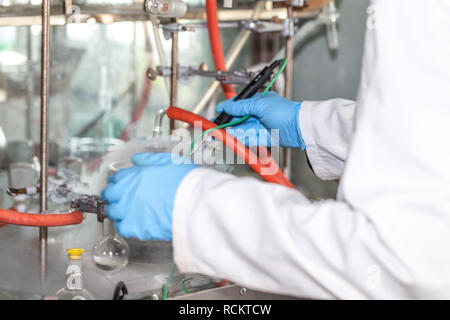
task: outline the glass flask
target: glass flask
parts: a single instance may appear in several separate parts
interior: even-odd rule
[[[104,271],[117,271],[123,268],[128,264],[129,258],[129,247],[126,241],[119,236],[116,232],[113,225],[113,221],[107,218],[105,218],[102,224],[103,233],[103,237],[96,242],[93,248],[92,257],[95,264],[98,268]]]
[[[69,265],[66,272],[66,287],[61,289],[56,292],[56,297],[60,300],[93,300],[95,299],[90,292],[83,288],[82,263],[82,253],[86,250],[77,248],[67,249],[69,261]]]

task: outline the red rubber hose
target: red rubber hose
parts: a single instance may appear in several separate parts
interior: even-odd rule
[[[18,212],[12,208],[12,210],[0,209],[0,221],[7,224],[11,224],[24,226],[41,227],[54,227],[72,225],[81,223],[83,219],[83,216],[81,212],[76,211],[68,213],[52,214],[35,214]]]
[[[222,71],[227,71],[221,40],[217,10],[217,0],[206,0],[206,13],[208,29],[209,36],[211,49],[216,69]],[[231,84],[221,84],[226,99],[230,99],[236,96],[236,92]]]
[[[257,173],[262,177],[265,181],[275,183],[294,189],[294,187],[288,179],[284,175],[281,170],[272,158],[268,156],[263,163],[256,154],[251,151],[231,135],[221,128],[220,130],[213,130],[210,134],[220,141],[229,148],[231,149],[241,158]],[[167,116],[172,119],[182,121],[199,128],[205,131],[216,127],[217,125],[198,115],[183,109],[171,106],[167,111]]]
[[[7,224],[8,223],[1,222],[0,220],[0,227],[6,226]],[[10,211],[13,211],[17,212],[18,210],[14,207],[9,208]]]

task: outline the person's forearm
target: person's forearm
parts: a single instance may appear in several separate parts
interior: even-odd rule
[[[251,178],[240,178],[206,169],[196,169],[190,173],[182,183],[176,197],[173,220],[173,240],[175,261],[182,272],[196,272],[219,278],[224,278],[253,289],[288,295],[318,298],[341,298],[354,299],[377,298],[408,298],[407,284],[412,278],[407,267],[393,253],[387,243],[378,236],[376,228],[362,213],[352,209],[343,202],[331,201],[313,204],[297,191]],[[371,287],[369,276],[372,269],[381,280],[377,287]]]
[[[326,101],[303,101],[301,107],[299,115],[299,120],[302,137],[306,145],[306,151],[313,170],[318,177],[324,180],[335,180],[341,177],[347,156],[349,147],[353,136],[353,121],[355,109],[355,102],[343,99],[335,99]]]

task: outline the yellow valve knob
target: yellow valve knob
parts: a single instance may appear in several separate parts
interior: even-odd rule
[[[70,249],[66,249],[66,253],[67,251],[69,255],[69,259],[76,260],[80,260],[82,253],[86,250],[79,248],[72,248]]]

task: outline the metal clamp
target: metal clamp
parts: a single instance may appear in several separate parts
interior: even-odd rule
[[[258,33],[275,32],[280,32],[284,35],[288,32],[287,25],[285,21],[267,21],[255,20],[251,19],[249,20],[245,20],[234,22],[219,22],[219,28],[230,28],[245,29],[254,32]],[[159,24],[158,27],[162,29],[164,38],[167,40],[171,38],[171,34],[177,32],[187,32],[185,31],[193,32],[197,29],[207,29],[207,23],[167,23],[165,24]]]
[[[185,82],[189,81],[191,77],[196,76],[200,76],[214,78],[218,81],[224,84],[228,84],[245,85],[249,83],[254,76],[254,72],[228,71],[210,71],[204,70],[194,67],[185,67],[179,66],[178,74],[180,80]],[[172,72],[170,67],[166,67],[158,66],[156,70],[152,70],[147,72],[147,76],[152,80],[156,80],[157,76],[166,77],[170,77]]]
[[[97,221],[102,223],[106,217],[105,213],[104,208],[105,203],[100,197],[91,195],[83,195],[71,201],[71,208],[72,208],[85,213],[93,213],[97,215]]]

